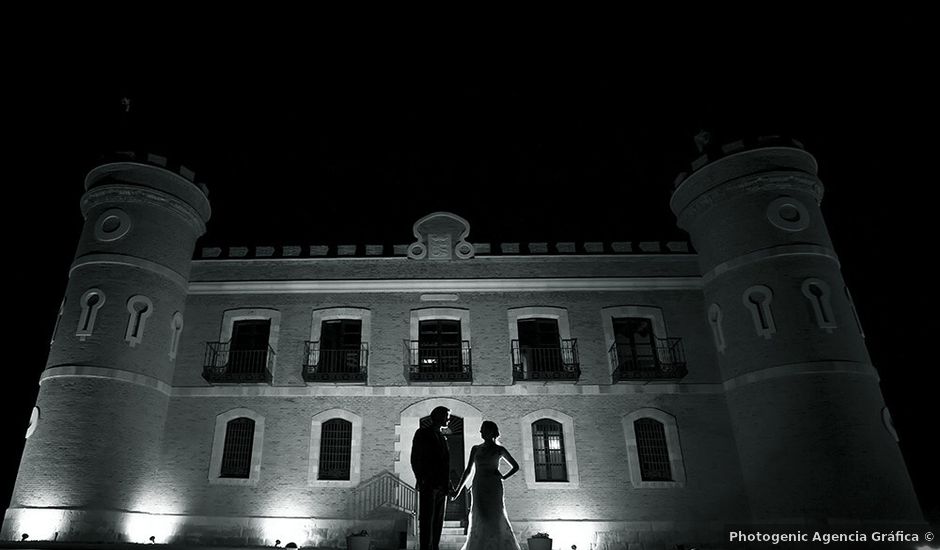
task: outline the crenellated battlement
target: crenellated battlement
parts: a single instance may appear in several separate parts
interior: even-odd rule
[[[720,145],[711,141],[708,135],[695,139],[702,153],[702,154],[690,163],[690,171],[684,171],[679,174],[674,181],[674,188],[678,189],[681,184],[691,175],[713,162],[721,158],[751,150],[770,147],[788,147],[806,151],[804,145],[796,139],[775,135],[737,140]]]
[[[122,162],[130,162],[155,166],[175,173],[197,186],[208,198],[209,192],[208,187],[203,183],[197,181],[196,176],[196,172],[183,164],[177,159],[172,159],[168,157],[147,152],[127,151],[116,151],[102,155],[98,160],[98,165],[108,164]]]
[[[472,243],[475,256],[579,256],[602,255],[685,255],[695,253],[688,241],[612,241],[608,242],[596,241],[576,242],[572,241],[550,242],[529,242]],[[197,251],[194,260],[231,260],[315,258],[359,258],[408,257],[408,244],[333,244],[329,245],[306,245],[203,247]]]

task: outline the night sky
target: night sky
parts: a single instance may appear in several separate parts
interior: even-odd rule
[[[633,44],[616,38],[590,52],[565,47],[461,48],[459,54],[415,39],[406,52],[336,43],[222,46],[204,41],[183,64],[164,62],[162,46],[139,51],[103,41],[25,61],[14,69],[8,168],[5,254],[9,339],[3,398],[5,450],[0,468],[0,502],[8,504],[51,333],[82,224],[79,206],[84,174],[108,150],[133,148],[164,154],[192,168],[209,187],[213,216],[199,246],[411,243],[411,223],[431,211],[448,210],[465,217],[471,225],[470,242],[604,241],[687,240],[667,206],[674,179],[698,153],[691,137],[704,128],[724,142],[748,136],[783,134],[800,140],[817,159],[826,193],[821,206],[854,299],[915,486],[928,516],[940,522],[940,477],[931,461],[929,437],[935,439],[937,370],[928,327],[934,257],[932,183],[936,170],[936,95],[928,83],[927,47],[908,17],[879,38],[861,31],[822,53],[814,40],[770,40],[735,49],[711,41],[662,58],[665,38]],[[130,113],[122,109],[122,97],[131,99]]]

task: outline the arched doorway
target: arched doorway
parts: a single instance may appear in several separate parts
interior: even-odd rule
[[[451,460],[455,461],[456,457],[460,457],[459,475],[468,461],[470,448],[479,441],[479,433],[483,418],[482,412],[470,403],[449,397],[430,397],[415,402],[407,406],[401,411],[400,424],[395,428],[399,438],[396,444],[397,457],[394,463],[394,471],[402,481],[413,487],[416,481],[410,462],[414,434],[418,429],[422,420],[437,406],[447,407],[451,412],[452,417],[458,417],[462,420],[463,436],[450,436],[447,440],[461,439],[463,452],[455,452],[451,449]],[[456,505],[449,503],[447,508],[458,509]],[[463,507],[465,513],[468,505],[472,503],[467,502]],[[467,483],[472,483],[472,476]]]
[[[459,480],[464,469],[464,418],[451,413],[450,422],[443,432],[447,439],[450,456],[450,481],[455,486]],[[452,502],[448,502],[445,515],[445,521],[459,521],[466,528],[467,512],[467,491],[462,491],[459,497]],[[420,427],[430,426],[432,422],[430,416],[425,416],[420,419],[419,423]]]

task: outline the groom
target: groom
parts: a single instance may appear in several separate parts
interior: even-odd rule
[[[438,550],[443,524],[447,497],[455,494],[449,476],[450,457],[446,438],[441,431],[448,426],[450,418],[450,410],[440,405],[431,412],[431,426],[417,429],[413,439],[411,457],[411,464],[416,478],[419,495],[419,532],[420,550]]]

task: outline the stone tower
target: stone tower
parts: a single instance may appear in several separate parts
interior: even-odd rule
[[[205,188],[193,184],[190,170],[171,171],[162,157],[148,156],[148,161],[123,160],[97,166],[86,176],[81,208],[85,220],[37,399],[38,421],[26,443],[10,507],[4,525],[5,539],[26,532],[34,539],[57,537],[50,531],[63,529],[62,540],[102,540],[126,530],[127,511],[147,511],[157,467],[185,305],[193,249],[211,214]],[[101,533],[101,525],[111,526],[108,533]]]
[[[757,522],[784,521],[895,520],[921,522],[923,518],[894,435],[876,374],[866,349],[863,334],[819,207],[823,194],[815,159],[793,141],[760,140],[751,147],[740,143],[722,148],[723,154],[700,158],[693,166],[696,170],[677,186],[670,204],[680,226],[691,235],[703,275],[706,312],[716,347],[753,520]]]

